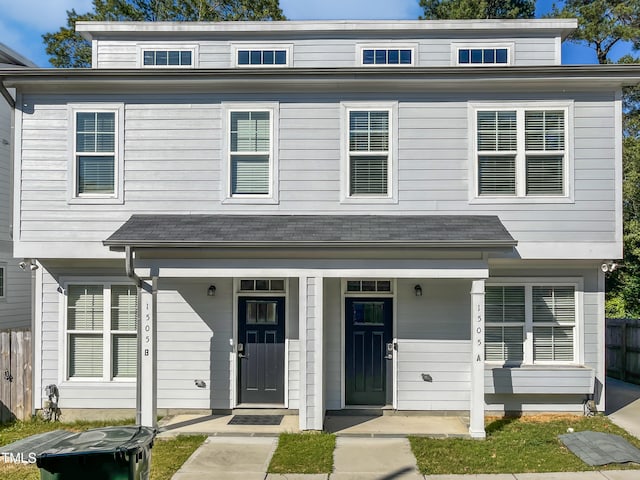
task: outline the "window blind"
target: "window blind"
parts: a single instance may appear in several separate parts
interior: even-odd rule
[[[490,323],[519,322],[525,323],[525,294],[523,286],[514,286],[510,287],[496,286],[487,286],[485,293],[485,322]]]
[[[77,172],[77,188],[78,194],[88,193],[99,194],[107,194],[114,193],[115,167],[115,112],[76,112],[76,150]]]
[[[573,326],[536,326],[533,328],[534,344],[534,361],[563,361],[568,362],[573,361],[574,355],[573,351],[574,337],[574,330]]]
[[[231,194],[270,194],[270,171],[271,127],[270,112],[264,111],[256,112],[232,112],[230,134]]]
[[[527,195],[562,195],[564,191],[564,160],[563,156],[532,156],[528,155],[526,159],[526,191]]]
[[[524,349],[523,345],[524,339],[524,326],[513,326],[493,325],[491,326],[486,326],[485,333],[485,354],[486,360],[491,361],[522,362],[524,358]]]
[[[350,161],[350,195],[386,195],[388,188],[388,163],[387,156],[351,156]]]
[[[517,120],[515,111],[477,111],[477,135],[478,151],[483,152],[490,151],[500,152],[517,150]]]
[[[113,334],[113,377],[136,377],[137,353],[137,339],[135,335]]]
[[[96,334],[69,334],[69,377],[101,377],[103,373],[102,367],[103,365],[103,351],[102,347],[103,339],[102,335]]]
[[[565,149],[564,126],[564,111],[525,111],[525,149],[528,151],[561,151]]]
[[[575,323],[575,294],[574,287],[570,286],[547,287],[543,286],[535,286],[532,288],[533,318],[533,322],[560,322]]]
[[[67,328],[70,330],[91,330],[95,331],[102,330],[104,312],[103,305],[103,287],[100,285],[73,285],[68,287],[68,297]]]
[[[136,331],[137,327],[138,306],[137,287],[128,285],[113,285],[111,289],[111,329],[123,331]]]
[[[516,160],[515,156],[480,155],[478,159],[478,189],[480,195],[516,195]]]
[[[385,111],[350,111],[350,143],[349,148],[351,152],[371,152],[376,151],[381,152],[388,151],[389,145],[389,112]]]

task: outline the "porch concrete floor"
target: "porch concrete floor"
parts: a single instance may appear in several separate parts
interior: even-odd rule
[[[299,432],[299,420],[297,415],[284,415],[280,425],[271,426],[269,425],[229,425],[228,422],[232,419],[233,415],[204,415],[180,414],[163,419],[159,424],[161,437],[173,436],[181,434],[203,434],[211,436],[276,436],[281,433],[288,432]]]
[[[403,437],[410,435],[437,437],[468,437],[468,421],[462,417],[452,416],[408,415],[395,414],[378,416],[339,415],[325,416],[324,429],[339,436],[379,437]],[[160,422],[160,436],[165,437],[183,434],[203,434],[211,436],[276,436],[281,433],[288,432],[299,432],[299,419],[297,415],[284,415],[281,424],[276,426],[252,425],[228,425],[233,415],[217,415],[209,416],[182,414],[169,417]]]

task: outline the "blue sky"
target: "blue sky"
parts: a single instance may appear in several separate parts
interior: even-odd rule
[[[66,22],[66,10],[74,9],[81,14],[91,9],[91,0],[0,0],[0,41],[43,67],[50,67],[41,37],[43,33],[55,31]],[[292,20],[355,19],[415,19],[422,13],[417,0],[280,0],[280,5],[287,17]],[[596,63],[595,53],[589,48],[566,42],[563,46],[563,55],[564,63]],[[554,0],[537,0],[537,16],[549,11]],[[614,52],[614,59],[627,52],[628,46],[622,46]]]

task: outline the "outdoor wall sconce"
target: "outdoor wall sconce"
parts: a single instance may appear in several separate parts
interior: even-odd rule
[[[215,296],[216,290],[216,289],[215,285],[210,285],[207,291],[207,296],[211,296],[209,297]]]
[[[423,292],[421,285],[418,284],[414,286],[415,296],[419,297],[422,296]]]

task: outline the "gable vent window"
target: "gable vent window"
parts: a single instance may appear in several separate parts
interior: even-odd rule
[[[145,67],[154,66],[193,66],[193,52],[190,50],[143,50],[143,64]]]
[[[242,66],[269,65],[278,65],[283,66],[287,65],[287,50],[274,49],[262,50],[255,49],[257,50],[237,50],[237,65]]]
[[[505,65],[509,63],[509,50],[506,48],[460,48],[458,51],[458,64],[465,65]]]
[[[384,49],[364,48],[362,51],[362,65],[413,65],[413,53],[412,49]]]

